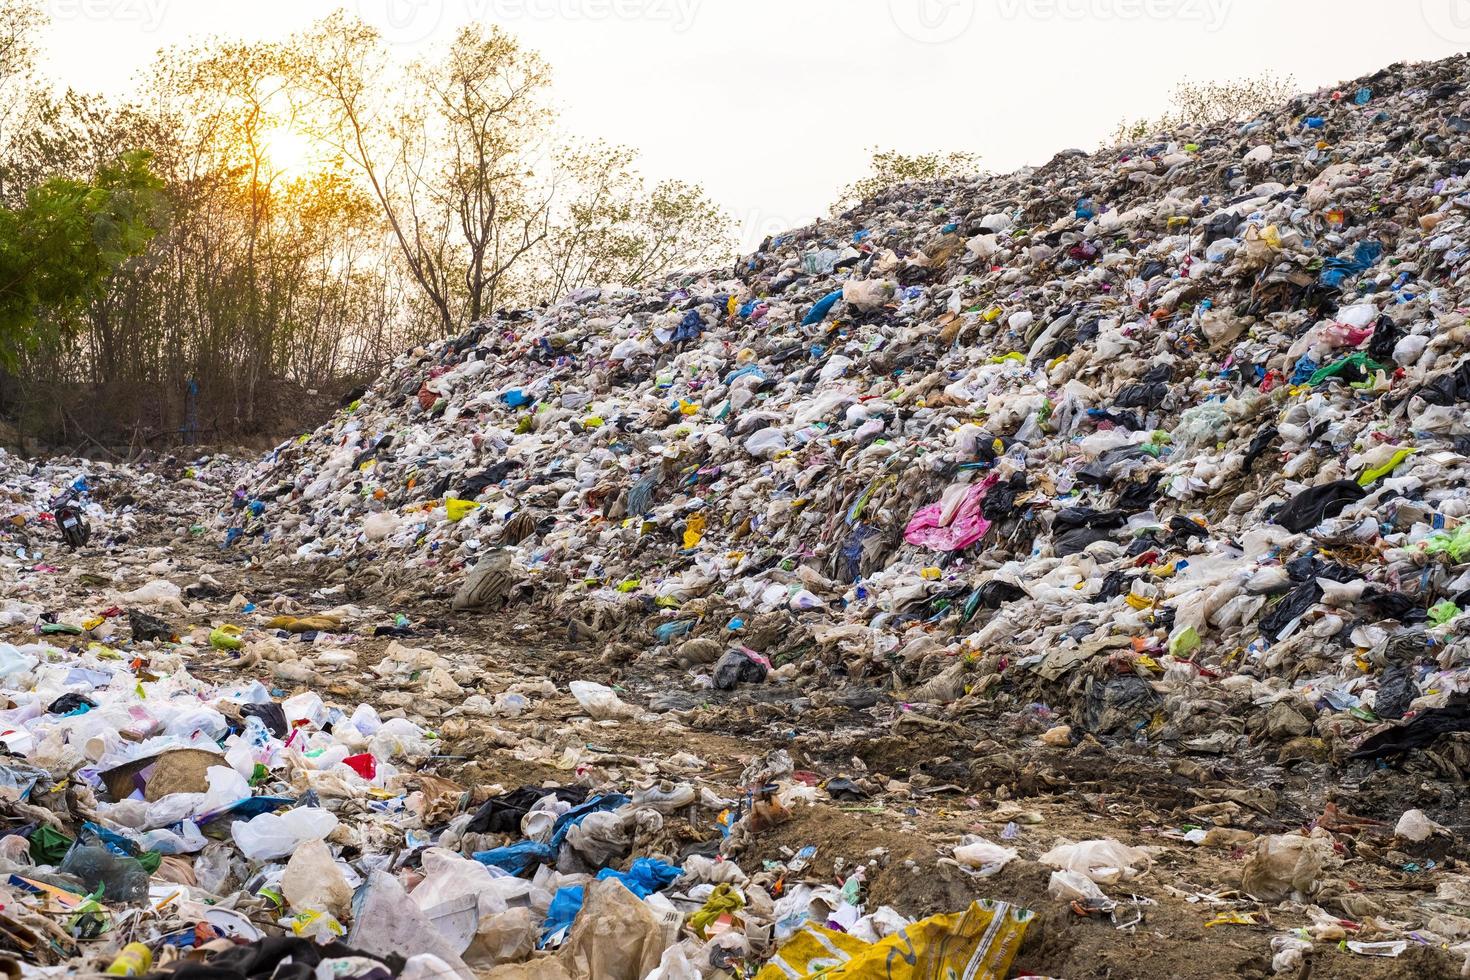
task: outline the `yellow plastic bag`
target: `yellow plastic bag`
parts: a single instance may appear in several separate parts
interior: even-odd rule
[[[1253,913],[1234,911],[1221,914],[1205,924],[1206,928],[1224,925],[1246,925],[1251,926],[1259,924]]]
[[[1274,259],[1275,254],[1281,250],[1282,244],[1279,230],[1274,224],[1263,229],[1253,225],[1247,229],[1242,251],[1249,266],[1259,267]]]
[[[914,924],[874,944],[811,924],[795,935],[759,973],[756,980],[804,980],[819,976],[824,980],[944,980],[953,976],[978,980],[1005,980],[1034,913],[1005,903],[981,901],[961,913],[934,916]]]
[[[458,523],[480,507],[479,503],[453,498],[448,498],[445,503],[446,511],[449,521]]]
[[[684,550],[688,550],[697,547],[703,537],[707,524],[707,519],[704,513],[700,512],[690,516],[687,522],[683,537]]]
[[[697,936],[706,939],[706,931],[723,916],[737,914],[744,906],[744,899],[727,883],[718,885],[710,895],[704,906],[689,917],[688,924]]]
[[[345,936],[346,930],[332,915],[316,910],[306,910],[292,917],[292,931],[298,937],[304,937],[322,940]]]
[[[1357,482],[1362,487],[1367,488],[1381,478],[1390,474],[1403,462],[1419,450],[1413,448],[1399,449],[1384,465],[1366,470],[1359,478]]]
[[[809,923],[781,947],[777,954],[757,975],[757,980],[803,980],[808,977],[841,975],[836,970],[851,965],[856,958],[868,952],[873,945],[852,936]]]

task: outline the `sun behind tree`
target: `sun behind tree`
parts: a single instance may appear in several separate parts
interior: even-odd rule
[[[271,126],[262,135],[262,145],[265,158],[272,169],[293,180],[308,178],[324,168],[323,149],[310,136],[284,123]]]

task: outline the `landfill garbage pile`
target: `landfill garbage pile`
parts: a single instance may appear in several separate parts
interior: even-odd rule
[[[157,965],[174,978],[331,976],[618,978],[740,976],[785,942],[776,976],[809,976],[830,963],[834,946],[855,971],[871,970],[901,946],[931,969],[971,967],[980,976],[1004,976],[1019,947],[1032,913],[993,901],[914,923],[887,906],[863,912],[861,867],[841,886],[782,882],[802,870],[812,851],[750,875],[720,856],[721,835],[759,830],[817,792],[792,782],[789,760],[780,752],[749,778],[773,781],[748,810],[685,781],[653,780],[627,792],[592,792],[584,785],[481,789],[467,811],[467,789],[430,772],[437,736],[400,717],[384,720],[366,703],[346,715],[310,691],[279,701],[259,681],[216,685],[190,673],[189,663],[231,647],[216,632],[171,643],[130,640],[131,662],[100,642],[74,653],[46,643],[1,647],[4,685],[18,704],[5,712],[4,808],[15,825],[1,839],[4,938],[39,975],[60,975],[106,951],[96,966],[118,975],[141,975]],[[532,697],[512,691],[490,713],[511,720],[532,707]],[[628,856],[633,849],[673,849],[692,837],[701,841],[678,860]],[[706,763],[686,753],[675,767],[700,771]]]
[[[1464,300],[1469,60],[1395,67],[1260,116],[993,178],[899,187],[841,217],[774,239],[735,268],[642,290],[586,289],[543,311],[502,313],[461,337],[402,357],[326,426],[278,448],[245,474],[224,458],[154,469],[0,457],[0,746],[0,951],[10,975],[149,974],[192,980],[250,977],[726,978],[1449,975],[1470,959],[1470,892],[1463,782],[1470,759],[1470,665],[1463,636],[1470,578]],[[52,507],[70,488],[92,530],[83,548],[65,546]]]
[[[344,557],[381,582],[437,588],[459,612],[538,603],[614,659],[648,657],[689,667],[687,687],[868,678],[923,704],[996,697],[1048,703],[1071,737],[1133,735],[1222,754],[1265,739],[1297,758],[1398,754],[1470,720],[1459,620],[1470,595],[1470,504],[1466,298],[1470,102],[1462,59],[1392,68],[1240,124],[1205,127],[1095,155],[1066,150],[1043,167],[982,179],[900,187],[842,216],[774,239],[735,268],[649,290],[582,289],[541,313],[505,313],[452,340],[407,354],[329,424],[270,453],[237,492],[224,519],[228,540],[259,543],[276,564]],[[1376,725],[1430,709],[1447,714],[1437,728],[1356,743]],[[1269,731],[1242,731],[1242,710],[1271,702]]]

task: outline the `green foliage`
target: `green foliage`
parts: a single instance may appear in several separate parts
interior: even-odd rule
[[[133,151],[101,169],[93,182],[55,176],[27,190],[22,206],[0,210],[0,360],[10,366],[22,352],[72,329],[88,304],[104,297],[112,275],[129,259],[142,254],[162,225],[162,182],[150,171],[150,155]]]
[[[979,154],[963,151],[906,154],[896,150],[882,150],[875,147],[871,149],[870,174],[843,188],[832,211],[839,212],[871,198],[891,188],[909,183],[974,177],[982,173]]]

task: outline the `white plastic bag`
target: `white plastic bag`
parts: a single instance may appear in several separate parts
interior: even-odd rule
[[[323,809],[312,807],[301,807],[282,814],[262,814],[247,822],[238,820],[231,827],[232,837],[244,856],[251,861],[274,860],[288,855],[306,841],[323,839],[337,827],[338,820],[335,815]]]
[[[182,590],[179,586],[164,580],[154,580],[137,589],[122,595],[121,599],[128,605],[143,605],[178,602],[182,595]]]
[[[490,918],[506,911],[509,901],[530,895],[530,882],[510,876],[502,871],[463,857],[449,850],[435,847],[424,850],[422,857],[422,867],[426,878],[410,893],[410,897],[419,908],[426,911],[467,895],[475,896],[482,923],[487,925]]]
[[[1061,870],[1080,872],[1098,884],[1112,884],[1134,878],[1149,866],[1150,858],[1144,850],[1127,846],[1113,838],[1058,845],[1040,857],[1040,862]]]
[[[584,711],[595,720],[632,718],[638,713],[636,708],[623,702],[611,688],[591,682],[583,681],[572,681],[569,686],[570,692]]]
[[[207,792],[197,803],[192,814],[198,815],[224,808],[253,795],[247,779],[233,768],[226,766],[212,766],[206,772]],[[166,797],[156,805],[159,809],[158,817],[162,817],[163,809],[160,805],[171,797]],[[150,810],[150,818],[157,818]]]
[[[997,844],[982,837],[957,846],[954,851],[954,857],[961,865],[976,870],[983,878],[997,873],[1018,856],[1016,851]]]
[[[0,683],[11,684],[17,682],[19,678],[33,670],[39,663],[39,659],[10,644],[0,643]]]
[[[350,909],[352,890],[341,871],[329,847],[322,840],[309,840],[294,849],[281,880],[281,891],[291,909],[298,912],[307,911],[324,912],[338,919],[345,917]]]
[[[1427,839],[1435,833],[1444,830],[1442,826],[1430,819],[1420,809],[1410,809],[1401,816],[1395,827],[1395,835],[1413,842],[1421,842]]]
[[[1242,890],[1261,901],[1273,902],[1295,897],[1303,900],[1316,890],[1325,865],[1333,854],[1333,844],[1327,832],[1319,829],[1320,837],[1297,834],[1262,836],[1254,842],[1242,870]]]
[[[756,432],[746,439],[744,446],[747,452],[756,457],[768,458],[788,448],[786,436],[779,428],[769,427]]]
[[[423,729],[403,718],[393,718],[384,723],[374,736],[370,739],[368,747],[371,754],[380,760],[386,760],[401,757],[422,757],[432,753]]]
[[[1106,896],[1094,881],[1085,874],[1075,871],[1054,871],[1049,881],[1048,893],[1051,898],[1066,902],[1094,900],[1105,900]]]

